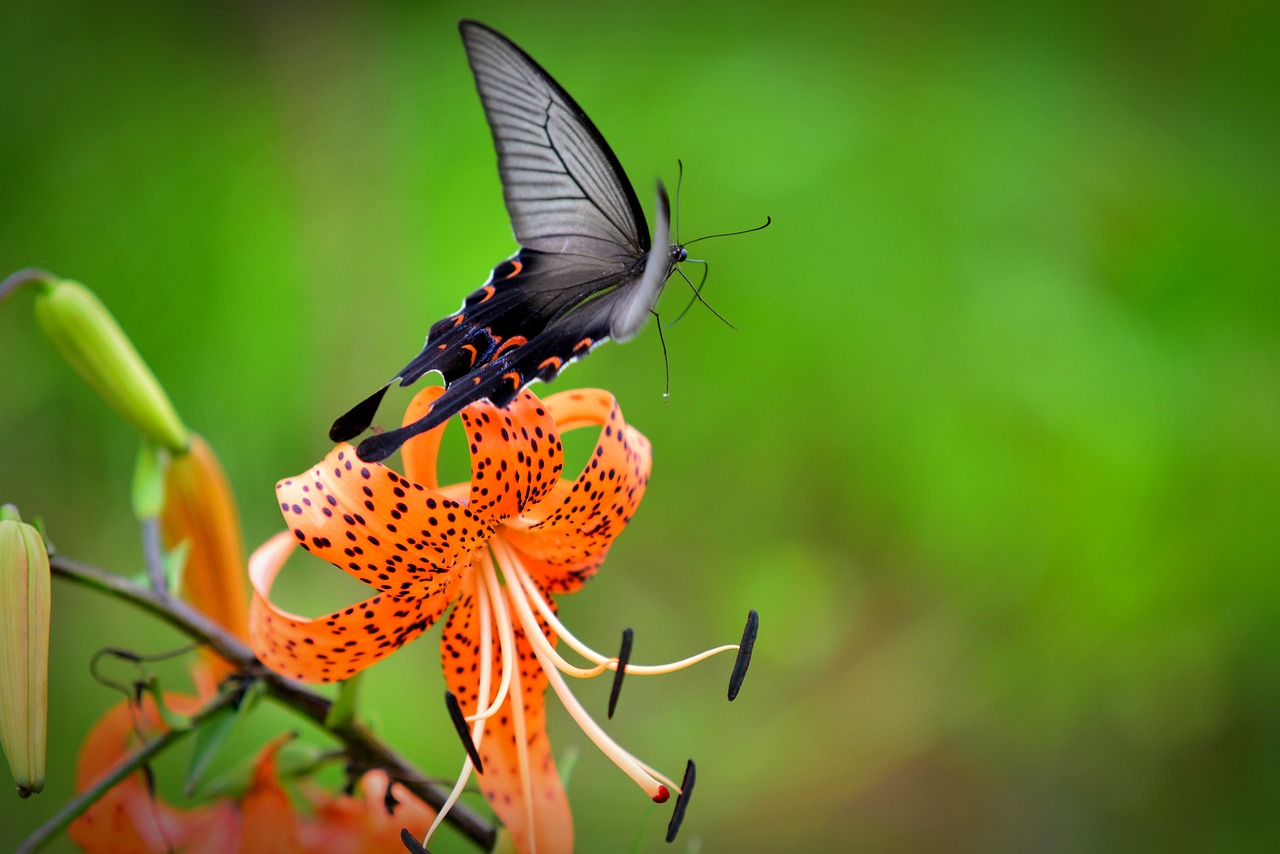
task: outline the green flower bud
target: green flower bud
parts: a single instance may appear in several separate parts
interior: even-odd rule
[[[6,504],[0,511],[0,742],[21,796],[41,791],[45,784],[46,743],[50,601],[50,569],[45,544],[35,528],[21,522],[15,508]]]
[[[75,281],[61,280],[45,283],[35,302],[35,311],[38,323],[63,356],[92,388],[148,441],[176,452],[184,452],[188,446],[188,432],[161,386],[109,311],[93,293]]]

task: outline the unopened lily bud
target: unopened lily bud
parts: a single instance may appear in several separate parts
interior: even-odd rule
[[[188,432],[156,378],[108,310],[91,291],[75,281],[60,280],[45,283],[35,300],[35,311],[38,323],[63,356],[92,388],[148,441],[176,452],[185,452],[189,439]]]
[[[21,522],[15,507],[6,504],[0,511],[0,741],[21,797],[43,790],[45,776],[50,600],[50,569],[45,544],[35,528]]]

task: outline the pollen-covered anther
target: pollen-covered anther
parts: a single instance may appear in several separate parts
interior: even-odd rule
[[[476,745],[473,739],[465,718],[455,694],[451,691],[445,690],[445,697],[446,705],[449,714],[467,753],[477,773],[483,774],[482,762]]]
[[[749,667],[750,662],[759,627],[759,618],[756,609],[750,609],[741,642],[738,647],[738,653],[731,675],[728,690],[728,700],[733,701],[739,693]]]
[[[608,718],[612,719],[619,699],[622,683],[631,654],[634,633],[632,628],[628,627],[623,632],[620,650],[616,663],[615,676],[612,684],[608,707]]]
[[[691,758],[687,764],[679,795],[669,825],[666,837],[668,843],[673,842],[682,824],[696,779],[696,766]]]

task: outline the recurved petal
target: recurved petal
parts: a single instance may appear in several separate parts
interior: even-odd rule
[[[554,420],[541,400],[526,390],[503,409],[486,402],[475,403],[461,412],[472,459],[472,476],[469,508],[492,525],[518,515],[541,501],[557,482],[563,467],[563,451]]]
[[[644,493],[651,467],[651,445],[643,435],[625,423],[614,396],[602,390],[576,390],[551,396],[545,403],[561,431],[598,425],[600,435],[589,461],[575,480],[561,480],[539,505],[527,507],[522,517],[503,526],[504,538],[543,570],[536,577],[559,593],[568,585],[581,584],[582,574],[598,565],[609,545],[631,519]]]
[[[447,581],[459,560],[484,543],[491,530],[464,505],[407,479],[381,464],[361,462],[350,445],[340,444],[316,467],[306,473],[277,483],[277,495],[286,521],[302,547],[379,590],[399,596],[434,596]]]
[[[567,798],[556,768],[546,731],[545,696],[547,681],[521,628],[514,626],[516,650],[513,679],[508,697],[497,713],[486,721],[483,737],[478,747],[484,770],[476,782],[521,852],[536,850],[540,854],[556,854],[573,851],[573,825]],[[459,603],[451,613],[442,636],[442,656],[447,686],[457,697],[465,715],[476,712],[480,657],[480,626],[476,595],[479,571],[462,581]],[[491,691],[495,690],[501,678],[501,648],[495,635],[493,642]],[[554,643],[555,637],[544,624],[543,630]],[[514,607],[508,598],[507,610],[514,614]],[[531,833],[537,841],[531,845]]]
[[[449,422],[447,421],[437,427],[411,438],[401,446],[401,457],[405,475],[410,481],[420,484],[429,489],[439,489],[437,461],[444,429]],[[414,396],[406,410],[402,425],[407,426],[415,422],[425,415],[433,403],[446,390],[439,386],[427,386]]]
[[[294,537],[283,531],[267,541],[250,557],[249,568],[254,594],[249,616],[249,640],[254,652],[265,665],[283,675],[309,682],[331,682],[345,679],[390,654],[429,628],[448,606],[455,585],[453,575],[442,576],[442,582],[427,596],[399,598],[384,593],[326,616],[310,619],[290,613],[271,603],[269,596],[274,580],[294,546]]]

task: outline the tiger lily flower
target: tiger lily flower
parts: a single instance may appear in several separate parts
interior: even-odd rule
[[[435,466],[444,424],[407,441],[402,448],[404,476],[380,464],[362,462],[349,444],[338,444],[315,469],[277,484],[279,503],[291,529],[267,541],[249,560],[255,595],[250,612],[250,642],[263,663],[285,676],[313,682],[343,681],[422,634],[453,605],[442,635],[442,658],[452,712],[469,752],[442,818],[475,769],[481,790],[522,852],[561,852],[573,850],[572,818],[546,735],[544,694],[549,685],[587,736],[655,801],[663,802],[682,788],[617,745],[573,696],[563,676],[590,677],[619,669],[619,658],[599,654],[573,636],[558,619],[553,595],[573,593],[593,576],[640,503],[651,471],[649,440],[625,422],[613,396],[601,390],[575,390],[552,395],[544,402],[526,389],[504,409],[482,401],[461,411],[472,463],[471,482],[440,487]],[[273,580],[296,543],[376,589],[372,597],[314,620],[290,614],[269,602]],[[564,430],[600,427],[599,439],[584,470],[574,478],[562,478]],[[726,645],[665,666],[622,665],[624,674],[668,673],[739,645]],[[413,399],[403,423],[420,420],[443,390],[429,387]],[[568,663],[556,649],[560,638],[590,663],[585,668]]]
[[[174,851],[232,854],[268,850],[285,854],[318,854],[329,851],[388,851],[399,845],[401,826],[426,827],[435,812],[402,788],[395,793],[395,814],[389,814],[388,779],[384,771],[368,771],[360,778],[357,795],[333,794],[313,784],[299,786],[300,800],[308,807],[304,812],[295,809],[278,773],[278,752],[291,736],[284,735],[267,744],[257,756],[246,790],[236,798],[225,797],[190,809],[174,806],[158,799],[142,770],[122,779],[71,824],[67,834],[83,851],[95,854],[161,854]],[[81,792],[91,787],[127,756],[139,737],[152,738],[166,729],[154,699],[147,695],[141,703],[122,702],[112,707],[93,727],[82,746],[77,769],[77,787]],[[180,714],[195,713],[202,703],[197,698],[166,691],[165,706]]]

